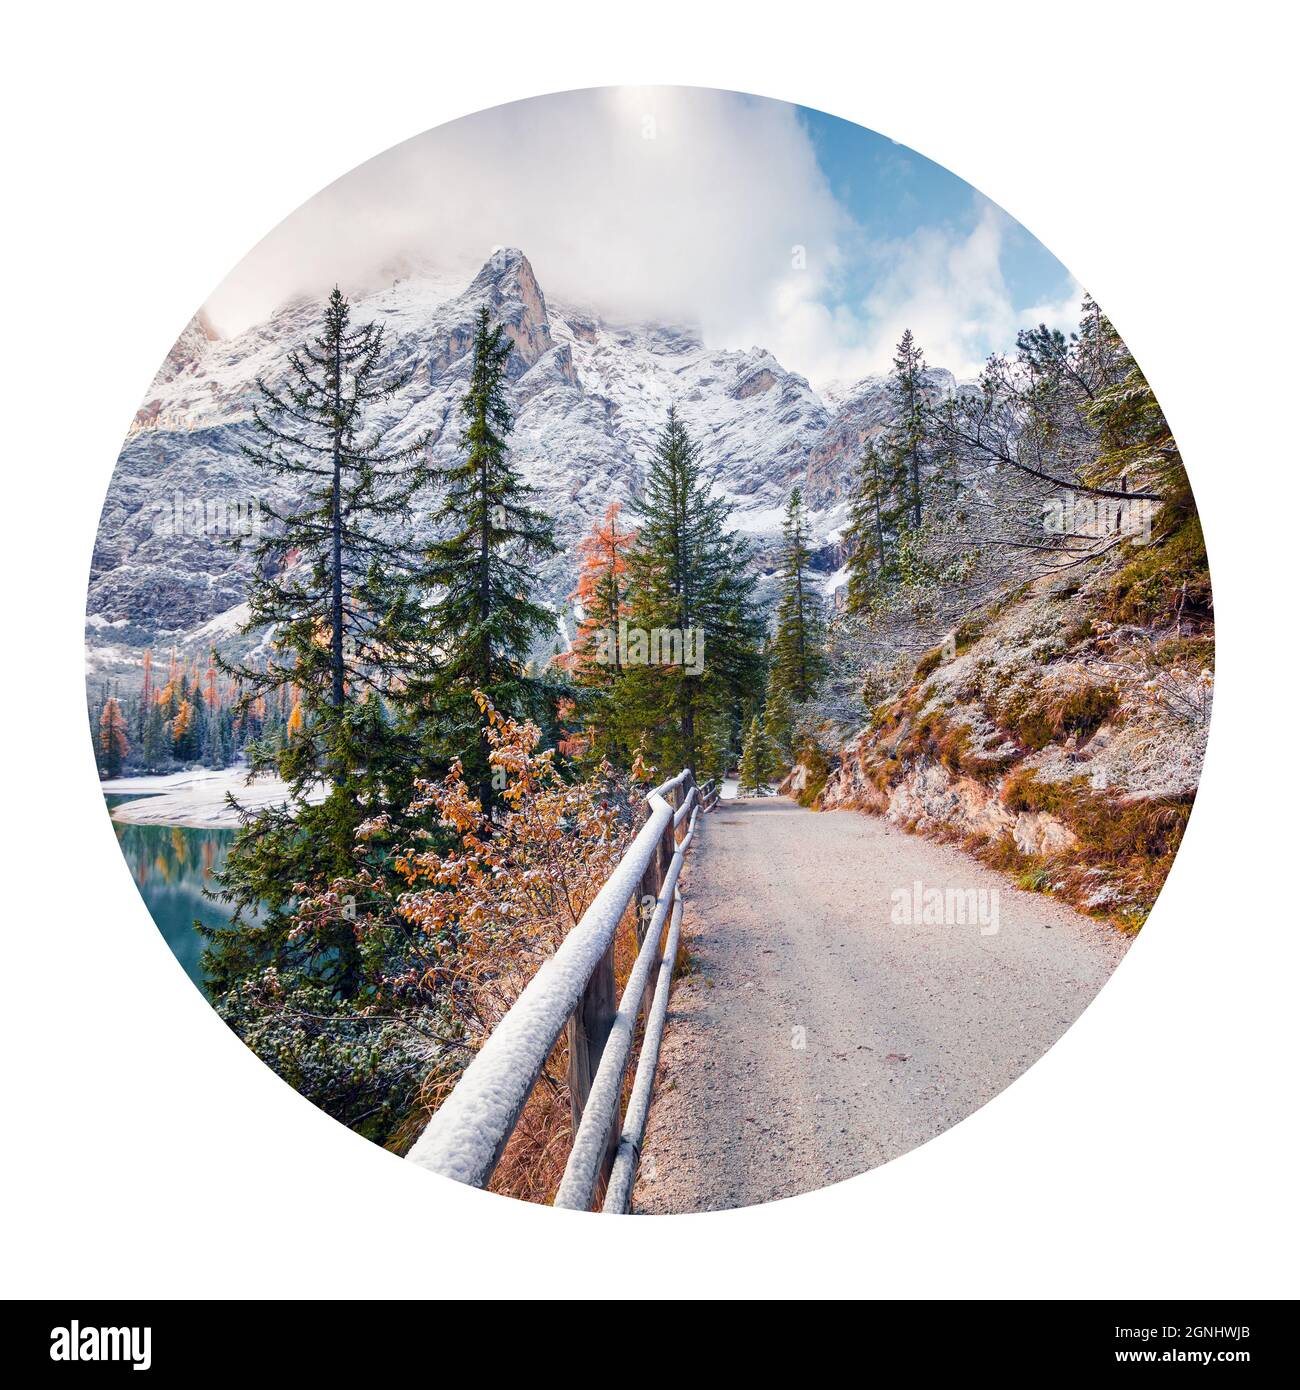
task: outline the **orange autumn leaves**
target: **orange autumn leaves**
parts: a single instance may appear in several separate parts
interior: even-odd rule
[[[99,730],[100,749],[106,761],[113,762],[120,768],[122,758],[128,753],[129,745],[125,721],[118,698],[110,696],[105,701],[101,715]]]
[[[491,764],[501,797],[496,818],[489,827],[457,761],[440,782],[421,782],[409,813],[425,826],[411,843],[388,845],[394,830],[386,814],[367,821],[357,831],[358,872],[301,903],[294,932],[299,935],[342,913],[354,912],[358,939],[383,961],[385,941],[401,938],[400,973],[387,973],[380,963],[376,997],[440,1007],[459,1043],[476,1046],[508,1009],[544,958],[550,956],[581,916],[624,852],[634,827],[628,811],[634,792],[604,763],[589,780],[567,783],[556,769],[556,749],[540,750],[541,733],[536,725],[505,717],[478,691],[474,695],[487,722]]]
[[[619,620],[628,616],[627,587],[628,556],[637,536],[636,530],[621,530],[619,524],[621,504],[613,503],[607,508],[603,522],[597,524],[578,545],[579,577],[577,585],[570,598],[576,602],[581,613],[577,637],[572,650],[559,659],[559,664],[579,674],[592,674],[590,668],[595,657],[591,647],[600,643],[604,633],[617,628]]]
[[[630,615],[627,602],[629,555],[637,536],[636,530],[623,530],[619,523],[621,504],[614,503],[578,546],[579,578],[571,597],[579,614],[577,634],[570,650],[556,658],[556,665],[571,674],[579,685],[607,688],[618,673],[604,658],[611,645],[609,635],[617,632],[620,620]],[[590,755],[594,742],[590,728],[572,732],[559,742],[560,753],[579,760]],[[577,713],[573,701],[565,701],[558,714],[566,724]]]

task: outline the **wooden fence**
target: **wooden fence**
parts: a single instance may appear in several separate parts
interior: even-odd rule
[[[603,1211],[628,1211],[651,1099],[681,928],[682,901],[676,884],[700,814],[712,810],[719,791],[711,781],[698,787],[689,768],[647,794],[647,818],[625,854],[557,952],[543,964],[492,1033],[408,1154],[408,1160],[444,1176],[482,1187],[490,1180],[522,1111],[562,1031],[567,1029],[574,1140],[555,1206],[590,1211],[602,1178],[607,1182]],[[624,913],[635,897],[638,954],[620,1000],[616,1000],[614,941]],[[624,1080],[641,1013],[646,1014],[643,1038],[626,1114],[619,1116]]]

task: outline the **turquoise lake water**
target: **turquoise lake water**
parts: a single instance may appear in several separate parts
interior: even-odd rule
[[[165,941],[192,980],[201,987],[203,976],[200,959],[204,943],[193,926],[196,918],[208,925],[225,925],[231,914],[224,904],[206,897],[203,889],[217,890],[214,874],[222,865],[237,832],[229,829],[199,829],[188,827],[113,823],[118,840],[144,902]],[[109,808],[136,798],[141,794],[109,794],[104,797]]]

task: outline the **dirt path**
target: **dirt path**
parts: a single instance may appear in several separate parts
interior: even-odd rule
[[[748,1205],[811,1190],[870,1169],[941,1133],[996,1094],[1041,1056],[1085,1008],[1125,952],[1124,937],[1042,895],[1023,892],[961,852],[906,833],[882,819],[851,812],[812,813],[783,798],[723,802],[706,820],[689,868],[684,937],[693,965],[674,993],[633,1210],[680,1213]],[[997,933],[968,925],[895,924],[893,892],[902,888],[910,907],[916,881],[926,889],[997,890]],[[985,922],[991,924],[993,898],[983,897]]]

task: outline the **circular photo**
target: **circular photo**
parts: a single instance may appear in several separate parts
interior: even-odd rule
[[[1213,693],[1214,619],[1205,544],[1184,464],[1158,400],[1106,311],[1019,223],[956,176],[888,138],[818,111],[727,91],[667,87],[579,90],[496,108],[420,135],[345,175],[279,225],[217,286],[165,356],[122,445],[100,521],[87,601],[87,706],[103,792],[121,848],[163,942],[226,1025],[290,1086],[351,1130],[431,1173],[532,1202],[620,1215],[697,1212],[764,1203],[860,1175],[941,1134],[1005,1088],[1052,1046],[1105,983],[1152,909],[1187,825],[1202,765]]]

